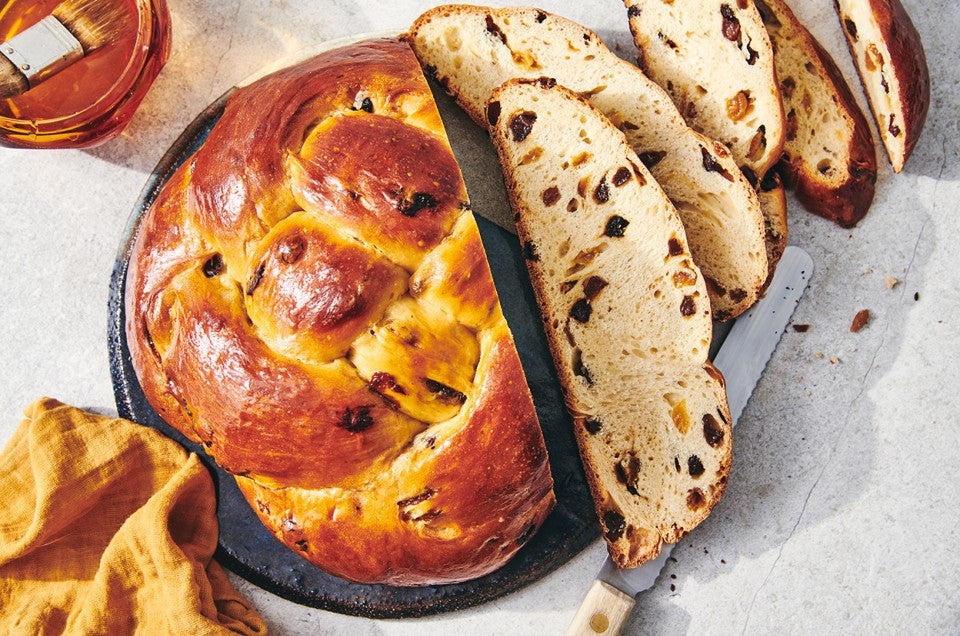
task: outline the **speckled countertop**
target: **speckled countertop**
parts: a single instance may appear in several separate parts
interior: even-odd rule
[[[810,287],[792,319],[808,331],[788,329],[736,429],[734,465],[726,495],[711,517],[681,542],[654,588],[642,594],[627,629],[628,633],[959,633],[960,625],[960,509],[956,503],[960,456],[958,379],[960,375],[960,275],[955,263],[960,231],[960,7],[949,0],[903,0],[923,37],[932,77],[932,104],[924,133],[903,173],[894,176],[881,150],[876,199],[868,217],[854,230],[844,230],[806,212],[791,199],[790,243],[807,249],[816,264]],[[154,165],[193,117],[230,86],[273,60],[308,45],[360,33],[402,29],[433,3],[326,0],[230,0],[219,3],[170,0],[174,38],[171,59],[123,136],[91,151],[0,151],[0,344],[6,371],[0,398],[0,443],[12,436],[24,406],[43,394],[102,413],[115,413],[106,341],[108,283],[131,209]],[[552,574],[518,592],[472,609],[422,619],[366,620],[298,606],[233,577],[278,634],[562,633],[605,556],[599,541]],[[592,28],[626,57],[633,55],[623,7],[613,0],[553,0],[539,5]],[[862,98],[830,1],[793,0],[794,9],[835,58]],[[872,320],[857,334],[848,330],[854,314],[869,308]]]

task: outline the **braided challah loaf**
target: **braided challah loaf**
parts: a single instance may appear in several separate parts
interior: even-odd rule
[[[131,257],[127,282],[126,331],[132,359],[148,401],[169,423],[205,448],[235,479],[265,525],[287,546],[331,573],[356,581],[406,585],[451,583],[481,576],[504,564],[535,532],[555,503],[545,446],[512,337],[505,322],[461,176],[428,87],[407,44],[383,38],[332,50],[234,92],[203,146],[172,176],[142,221]]]

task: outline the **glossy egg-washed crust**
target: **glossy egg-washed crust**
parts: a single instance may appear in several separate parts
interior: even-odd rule
[[[428,87],[407,44],[381,38],[336,49],[266,77],[234,93],[203,146],[176,171],[144,217],[130,259],[126,298],[126,333],[134,366],[148,401],[167,422],[204,447],[236,481],[267,528],[294,551],[333,574],[359,582],[410,585],[449,583],[479,577],[504,564],[535,532],[555,503],[545,445],[512,338],[504,319],[461,176]]]

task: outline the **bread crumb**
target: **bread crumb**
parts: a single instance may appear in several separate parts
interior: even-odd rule
[[[831,356],[829,360],[830,364],[837,364],[840,362],[839,358],[835,356]]]
[[[854,317],[850,326],[850,332],[857,333],[867,325],[871,317],[869,309],[861,309]]]
[[[824,353],[822,352],[818,352],[815,354],[818,359],[820,359],[824,358]]]
[[[892,276],[888,276],[885,280],[886,287],[889,289],[893,289],[896,285],[900,283],[900,280],[897,278]]]

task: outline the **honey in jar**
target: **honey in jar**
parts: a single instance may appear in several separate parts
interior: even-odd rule
[[[98,145],[118,135],[127,124],[167,59],[170,45],[169,12],[164,0],[102,0],[112,4],[113,19],[124,20],[114,28],[118,36],[20,95],[0,100],[0,145],[30,148],[82,148]],[[0,12],[0,42],[6,42],[48,16],[60,3],[56,0],[27,1],[15,0],[4,5]]]

